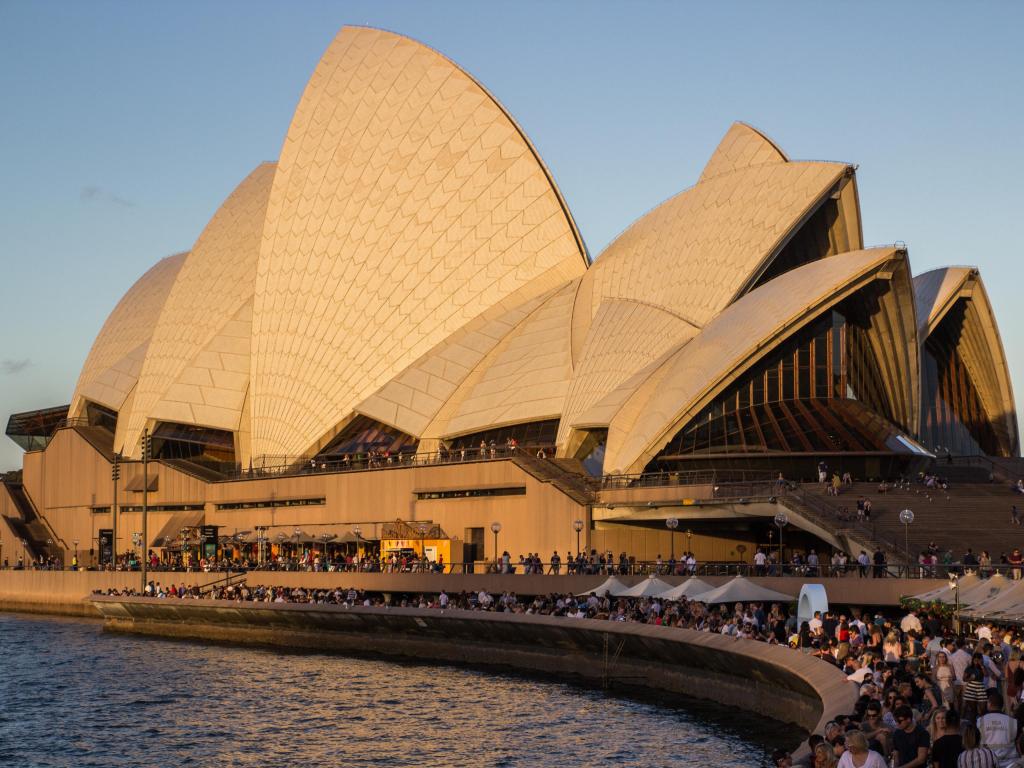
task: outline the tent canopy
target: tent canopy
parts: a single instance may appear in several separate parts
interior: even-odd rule
[[[627,597],[634,598],[659,596],[663,593],[671,589],[671,585],[659,579],[652,575],[632,587],[613,595],[619,597]]]
[[[1009,585],[991,597],[972,604],[965,614],[962,610],[962,615],[967,615],[973,618],[982,619],[986,618],[998,619],[1006,615],[1018,615],[1024,612],[1024,581],[1010,581]]]
[[[594,588],[577,594],[577,596],[588,596],[593,593],[600,597],[604,596],[606,592],[616,597],[629,588],[625,584],[615,577],[609,577],[606,581]]]
[[[793,602],[797,598],[755,584],[742,576],[737,576],[717,588],[696,595],[691,599],[708,604],[739,602]]]
[[[913,596],[917,600],[928,603],[937,602],[952,604],[956,602],[953,590],[948,585]],[[963,575],[958,581],[958,587],[962,596],[964,592],[974,587],[982,581],[974,572]]]
[[[1014,584],[1011,580],[998,573],[986,580],[981,580],[970,588],[960,588],[960,605],[965,608],[974,606],[984,601],[989,601]]]
[[[691,599],[698,594],[711,591],[713,586],[695,577],[691,577],[678,585],[669,589],[659,595],[659,598],[666,600],[678,600],[685,597]]]

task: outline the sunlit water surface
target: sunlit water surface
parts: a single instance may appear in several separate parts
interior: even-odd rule
[[[443,666],[398,664],[386,661],[255,648],[168,641],[104,633],[100,622],[0,614],[0,766],[389,766],[676,766],[762,766],[774,745],[792,745],[800,734],[746,714],[691,702],[643,700],[613,696],[567,684]]]

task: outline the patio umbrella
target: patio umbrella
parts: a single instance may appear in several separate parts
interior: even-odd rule
[[[692,599],[696,595],[713,590],[713,586],[695,577],[691,577],[682,583],[658,595],[659,598],[666,600],[678,600],[682,598]]]
[[[577,596],[587,596],[593,593],[599,596],[603,596],[606,592],[610,593],[614,596],[618,596],[623,591],[630,589],[616,577],[610,577],[605,581],[594,588],[577,594]]]
[[[693,599],[702,603],[711,604],[754,601],[761,602],[795,602],[795,597],[760,586],[741,576],[737,576],[719,587],[706,592],[695,595]]]
[[[947,585],[913,596],[917,600],[928,603],[933,602],[938,602],[951,604],[955,604],[955,596],[953,590]],[[970,573],[965,575],[958,580],[958,588],[962,594],[976,585],[982,580],[974,573]]]
[[[632,587],[613,595],[619,597],[628,597],[632,598],[661,596],[662,593],[671,589],[671,585],[652,575]]]

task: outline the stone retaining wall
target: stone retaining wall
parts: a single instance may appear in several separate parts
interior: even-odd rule
[[[168,637],[259,644],[523,670],[543,676],[578,679],[607,686],[620,683],[716,701],[814,731],[836,715],[852,711],[857,692],[838,669],[792,649],[694,631],[649,625],[528,615],[453,610],[361,608],[291,604],[240,603],[229,601],[164,601],[100,597],[93,600],[111,630]]]

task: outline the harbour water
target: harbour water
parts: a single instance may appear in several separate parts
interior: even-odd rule
[[[747,714],[701,703],[614,696],[568,684],[443,666],[407,664],[339,656],[141,638],[105,633],[98,621],[0,614],[0,766],[218,766],[542,766],[762,766],[774,746],[792,746],[798,732]]]

